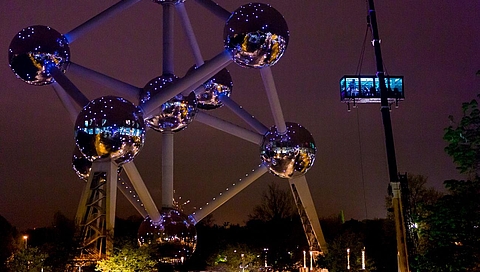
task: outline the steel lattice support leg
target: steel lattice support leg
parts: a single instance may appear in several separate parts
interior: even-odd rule
[[[112,161],[95,161],[92,166],[92,170],[80,200],[75,221],[80,241],[80,252],[77,257],[78,261],[92,260],[96,260],[110,255],[113,250],[113,241],[115,217],[117,180],[118,178],[117,167]]]

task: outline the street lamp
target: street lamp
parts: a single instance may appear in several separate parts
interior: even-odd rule
[[[28,235],[24,235],[23,238],[24,242],[24,246],[26,250],[28,246],[28,241],[27,243],[28,239]]]

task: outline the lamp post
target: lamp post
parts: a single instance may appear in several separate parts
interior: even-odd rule
[[[347,248],[347,270],[350,270],[350,248]]]
[[[310,253],[310,271],[313,271],[313,252],[312,251],[308,252]]]
[[[28,245],[28,235],[24,235],[23,237],[24,243],[24,248],[27,249]]]
[[[303,251],[304,259],[304,265],[303,267],[305,270],[306,266],[306,251]]]

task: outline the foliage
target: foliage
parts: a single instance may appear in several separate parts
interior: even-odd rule
[[[45,264],[45,259],[49,256],[44,252],[42,252],[39,248],[35,247],[29,247],[29,248],[16,251],[7,261],[7,267],[8,271],[17,272],[34,272],[43,270],[44,272],[51,271],[50,267]]]
[[[258,269],[261,265],[261,251],[257,250],[253,250],[252,248],[245,244],[229,244],[219,250],[215,255],[211,256],[209,262],[217,272],[217,268],[223,271],[243,271],[247,272],[252,271],[258,271]]]
[[[119,248],[115,248],[113,255],[105,259],[101,260],[97,262],[96,271],[113,272],[125,272],[146,271],[150,271],[155,267],[156,263],[155,261],[151,259],[150,254],[147,247],[136,247],[130,244],[126,244]]]
[[[249,215],[249,220],[260,220],[265,222],[268,221],[282,219],[286,218],[291,217],[295,209],[293,198],[291,192],[279,189],[278,183],[273,182],[268,185],[268,190],[262,194],[261,204],[254,207],[253,213]]]
[[[467,181],[449,180],[445,181],[445,186],[450,193],[442,197],[435,203],[427,207],[429,212],[422,219],[420,231],[420,250],[418,258],[418,271],[478,271],[480,268],[480,181],[478,178],[473,181]]]
[[[5,271],[5,263],[7,258],[11,256],[17,247],[15,240],[16,235],[17,237],[17,231],[4,217],[0,216],[0,271]]]
[[[388,265],[395,262],[396,258],[395,241],[394,233],[389,233],[388,230],[392,228],[389,220],[366,220],[361,222],[352,219],[341,226],[339,231],[334,238],[330,240],[328,254],[318,260],[326,265],[331,272],[345,271],[347,267],[347,249],[350,249],[350,271],[362,271],[362,249],[365,249],[365,265],[366,271],[392,271],[396,266],[392,267]]]
[[[480,168],[480,112],[477,100],[473,99],[474,100],[462,104],[462,109],[463,115],[460,122],[456,123],[451,115],[449,118],[453,124],[445,129],[444,140],[448,141],[448,145],[445,149],[446,153],[452,157],[455,164],[457,164],[457,169],[462,173],[471,175],[471,177],[478,176]],[[480,93],[478,97],[480,100]]]

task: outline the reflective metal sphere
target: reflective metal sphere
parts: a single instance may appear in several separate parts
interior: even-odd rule
[[[188,95],[179,94],[163,104],[153,116],[149,116],[145,119],[145,123],[151,128],[161,132],[166,130],[170,130],[174,132],[180,131],[186,128],[189,123],[192,122],[197,110],[197,103],[195,95],[193,91]],[[142,104],[158,93],[164,88],[172,84],[172,83],[179,78],[173,75],[163,75],[152,80],[144,87],[140,97],[140,103]]]
[[[279,134],[275,126],[270,129],[265,136],[261,148],[261,157],[264,165],[268,167],[271,173],[282,178],[290,178],[302,175],[306,173],[314,163],[316,151],[316,148],[314,140],[310,132],[300,125],[295,123],[286,122],[287,130],[285,134]]]
[[[79,178],[85,181],[87,181],[91,170],[92,164],[92,162],[87,159],[80,151],[76,145],[75,147],[72,158],[72,167],[75,172]]]
[[[84,156],[90,161],[101,159],[112,159],[119,165],[126,163],[132,160],[143,146],[146,127],[143,118],[143,112],[132,103],[120,97],[112,96],[106,96],[90,101],[83,109],[78,116],[75,125],[75,135],[76,145]]]
[[[9,64],[14,73],[25,82],[29,84],[38,86],[53,83],[54,80],[48,70],[50,66],[55,66],[64,72],[69,61],[70,55],[68,42],[64,36],[55,30],[47,26],[35,25],[23,29],[14,37],[10,44],[9,51]]]
[[[150,219],[146,219],[139,228],[138,239],[140,245],[153,245],[155,246],[160,259],[164,262],[175,264],[180,262],[182,258],[189,258],[193,253],[196,247],[197,239],[195,224],[194,219],[173,208],[162,208],[161,213],[162,222],[154,224]]]
[[[242,6],[233,12],[229,19],[228,19],[224,28],[224,38],[225,48],[231,51],[235,62],[241,66],[246,67],[260,68],[273,65],[280,59],[287,47],[289,36],[288,26],[282,15],[276,10],[268,4],[256,3],[251,3]]]
[[[223,106],[223,103],[220,101],[219,96],[222,95],[230,97],[232,91],[233,85],[232,79],[229,72],[225,67],[216,74],[216,75],[211,78],[200,87],[196,90],[197,108],[204,110],[210,110],[218,108]],[[190,68],[187,74],[198,68],[195,66]]]

